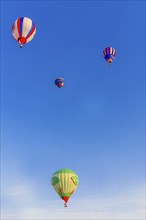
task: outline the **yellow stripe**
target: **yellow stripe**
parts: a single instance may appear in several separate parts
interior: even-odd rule
[[[60,191],[59,193],[59,189],[63,190],[62,191],[63,194],[64,193],[70,193],[77,188],[76,184],[75,186],[72,180],[71,179],[72,175],[73,176],[75,175],[71,173],[62,173],[54,175],[54,176],[58,177],[60,181],[59,182],[59,183],[54,186],[55,191],[59,194],[61,193]]]
[[[110,54],[112,54],[112,47],[110,47]]]

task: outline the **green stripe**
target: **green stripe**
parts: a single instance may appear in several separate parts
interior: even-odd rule
[[[66,193],[59,194],[60,198],[61,197],[65,196],[70,197],[72,194]]]
[[[63,173],[72,173],[76,175],[78,175],[76,173],[71,170],[67,169],[62,169],[57,171],[52,175]]]

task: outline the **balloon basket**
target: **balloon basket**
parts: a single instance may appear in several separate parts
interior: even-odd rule
[[[64,207],[67,207],[67,204],[65,202]]]

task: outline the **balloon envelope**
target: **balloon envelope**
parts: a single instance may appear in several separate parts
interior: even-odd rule
[[[65,206],[67,202],[76,189],[78,185],[78,178],[77,174],[73,171],[69,169],[62,169],[57,171],[52,175],[51,182],[51,183],[54,189],[61,198],[65,201]]]
[[[116,50],[115,49],[111,47],[106,47],[108,48],[105,48],[103,52],[105,60],[110,64],[111,63],[112,63],[116,56]]]
[[[59,87],[57,88],[62,88],[60,87],[64,86],[64,79],[62,78],[58,78],[55,80],[55,84]]]
[[[20,45],[20,47],[21,47],[25,44],[31,41],[33,38],[36,32],[36,26],[33,21],[29,18],[25,17],[22,17],[18,18],[12,26],[12,34],[15,39]]]

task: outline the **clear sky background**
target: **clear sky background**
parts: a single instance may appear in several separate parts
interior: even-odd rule
[[[145,1],[8,1],[1,1],[1,116],[1,178],[1,194],[2,219],[125,219],[144,219],[145,153],[145,38]],[[57,169],[68,168],[76,172],[79,177],[79,186],[69,201],[67,210],[63,206],[63,202],[53,189],[50,183],[51,176]],[[15,20],[22,16],[30,17],[37,25],[37,31],[33,40],[21,49],[12,36],[11,27]],[[103,49],[109,45],[115,48],[118,55],[110,67],[102,56]],[[65,81],[64,87],[59,89],[55,86],[54,81],[56,77],[64,77]]]

